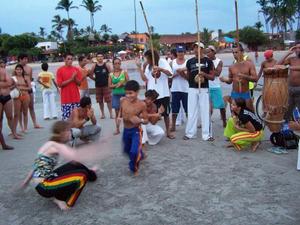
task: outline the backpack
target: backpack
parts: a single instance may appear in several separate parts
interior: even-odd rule
[[[297,149],[298,147],[298,143],[299,139],[292,130],[286,130],[285,132],[281,131],[276,133],[272,133],[271,137],[270,135],[270,140],[273,145],[286,148],[287,149]]]

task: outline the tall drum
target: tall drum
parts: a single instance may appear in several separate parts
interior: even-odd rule
[[[264,119],[268,127],[271,132],[279,132],[284,121],[284,115],[287,110],[288,104],[288,69],[284,66],[277,66],[272,68],[268,68],[264,70],[264,77],[263,100],[263,109],[265,113]]]

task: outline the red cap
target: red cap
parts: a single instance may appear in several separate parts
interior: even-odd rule
[[[264,57],[267,59],[271,58],[272,56],[273,58],[273,50],[266,50],[264,53]]]

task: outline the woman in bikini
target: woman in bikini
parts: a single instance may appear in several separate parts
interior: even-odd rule
[[[14,105],[13,129],[13,135],[15,139],[20,139],[20,137],[17,133],[17,126],[21,113],[23,113],[23,121],[22,132],[26,132],[27,131],[28,121],[28,110],[30,101],[29,90],[31,90],[31,82],[25,75],[24,69],[22,65],[18,64],[15,68],[13,76],[13,78],[15,81],[16,87],[19,91],[20,93],[19,97],[13,99]]]
[[[85,147],[81,149],[76,149],[76,151],[65,144],[71,139],[70,123],[66,121],[59,121],[54,123],[52,130],[52,136],[38,151],[37,157],[35,160],[33,169],[22,183],[21,188],[25,188],[31,180],[36,184],[35,189],[42,197],[51,198],[58,207],[62,210],[66,210],[73,207],[81,192],[88,181],[94,181],[98,178],[95,172],[97,169],[96,165],[90,169],[77,161],[90,160],[95,158],[95,152],[99,150],[97,147],[90,145],[89,147]],[[71,161],[57,168],[58,160],[58,156],[62,156],[65,160]]]
[[[13,80],[10,78],[6,72],[5,67],[4,68],[0,68],[0,142],[2,146],[3,150],[11,150],[14,148],[6,144],[2,133],[3,113],[5,111],[7,117],[8,125],[12,130],[12,102],[10,94],[10,88],[13,84]]]

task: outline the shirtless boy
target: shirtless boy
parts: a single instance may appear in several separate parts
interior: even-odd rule
[[[277,63],[280,65],[289,65],[289,71],[290,69],[289,76],[289,94],[288,107],[288,111],[286,112],[285,119],[289,119],[292,117],[292,113],[294,109],[296,106],[300,109],[300,43],[298,43],[288,51],[288,53]],[[295,56],[291,56],[291,55],[295,53]]]
[[[252,61],[247,60],[243,60],[243,54],[239,47],[234,47],[233,49],[233,53],[234,57],[237,62],[229,67],[229,74],[228,78],[222,77],[220,77],[220,80],[228,84],[233,84],[232,88],[231,97],[233,99],[243,98],[246,102],[247,107],[254,112],[254,108],[249,89],[249,81],[256,82],[258,78],[257,75],[256,71],[255,66]]]
[[[137,175],[140,160],[144,159],[143,158],[142,145],[142,131],[141,124],[148,124],[148,118],[147,109],[146,105],[144,101],[138,99],[139,86],[138,82],[134,81],[135,80],[131,80],[126,83],[125,88],[125,93],[126,93],[125,97],[121,99],[121,104],[119,113],[118,118],[118,123],[120,124],[123,117],[124,129],[123,136],[124,152],[129,155],[130,160],[129,164],[129,168],[131,172]]]
[[[10,88],[13,84],[13,80],[7,74],[5,70],[5,66],[3,69],[1,66],[0,71],[0,141],[3,150],[11,150],[14,148],[12,147],[7,145],[5,142],[2,132],[3,112],[4,111],[5,111],[7,116],[8,124],[11,130],[13,126],[12,122],[12,100],[10,94]]]

